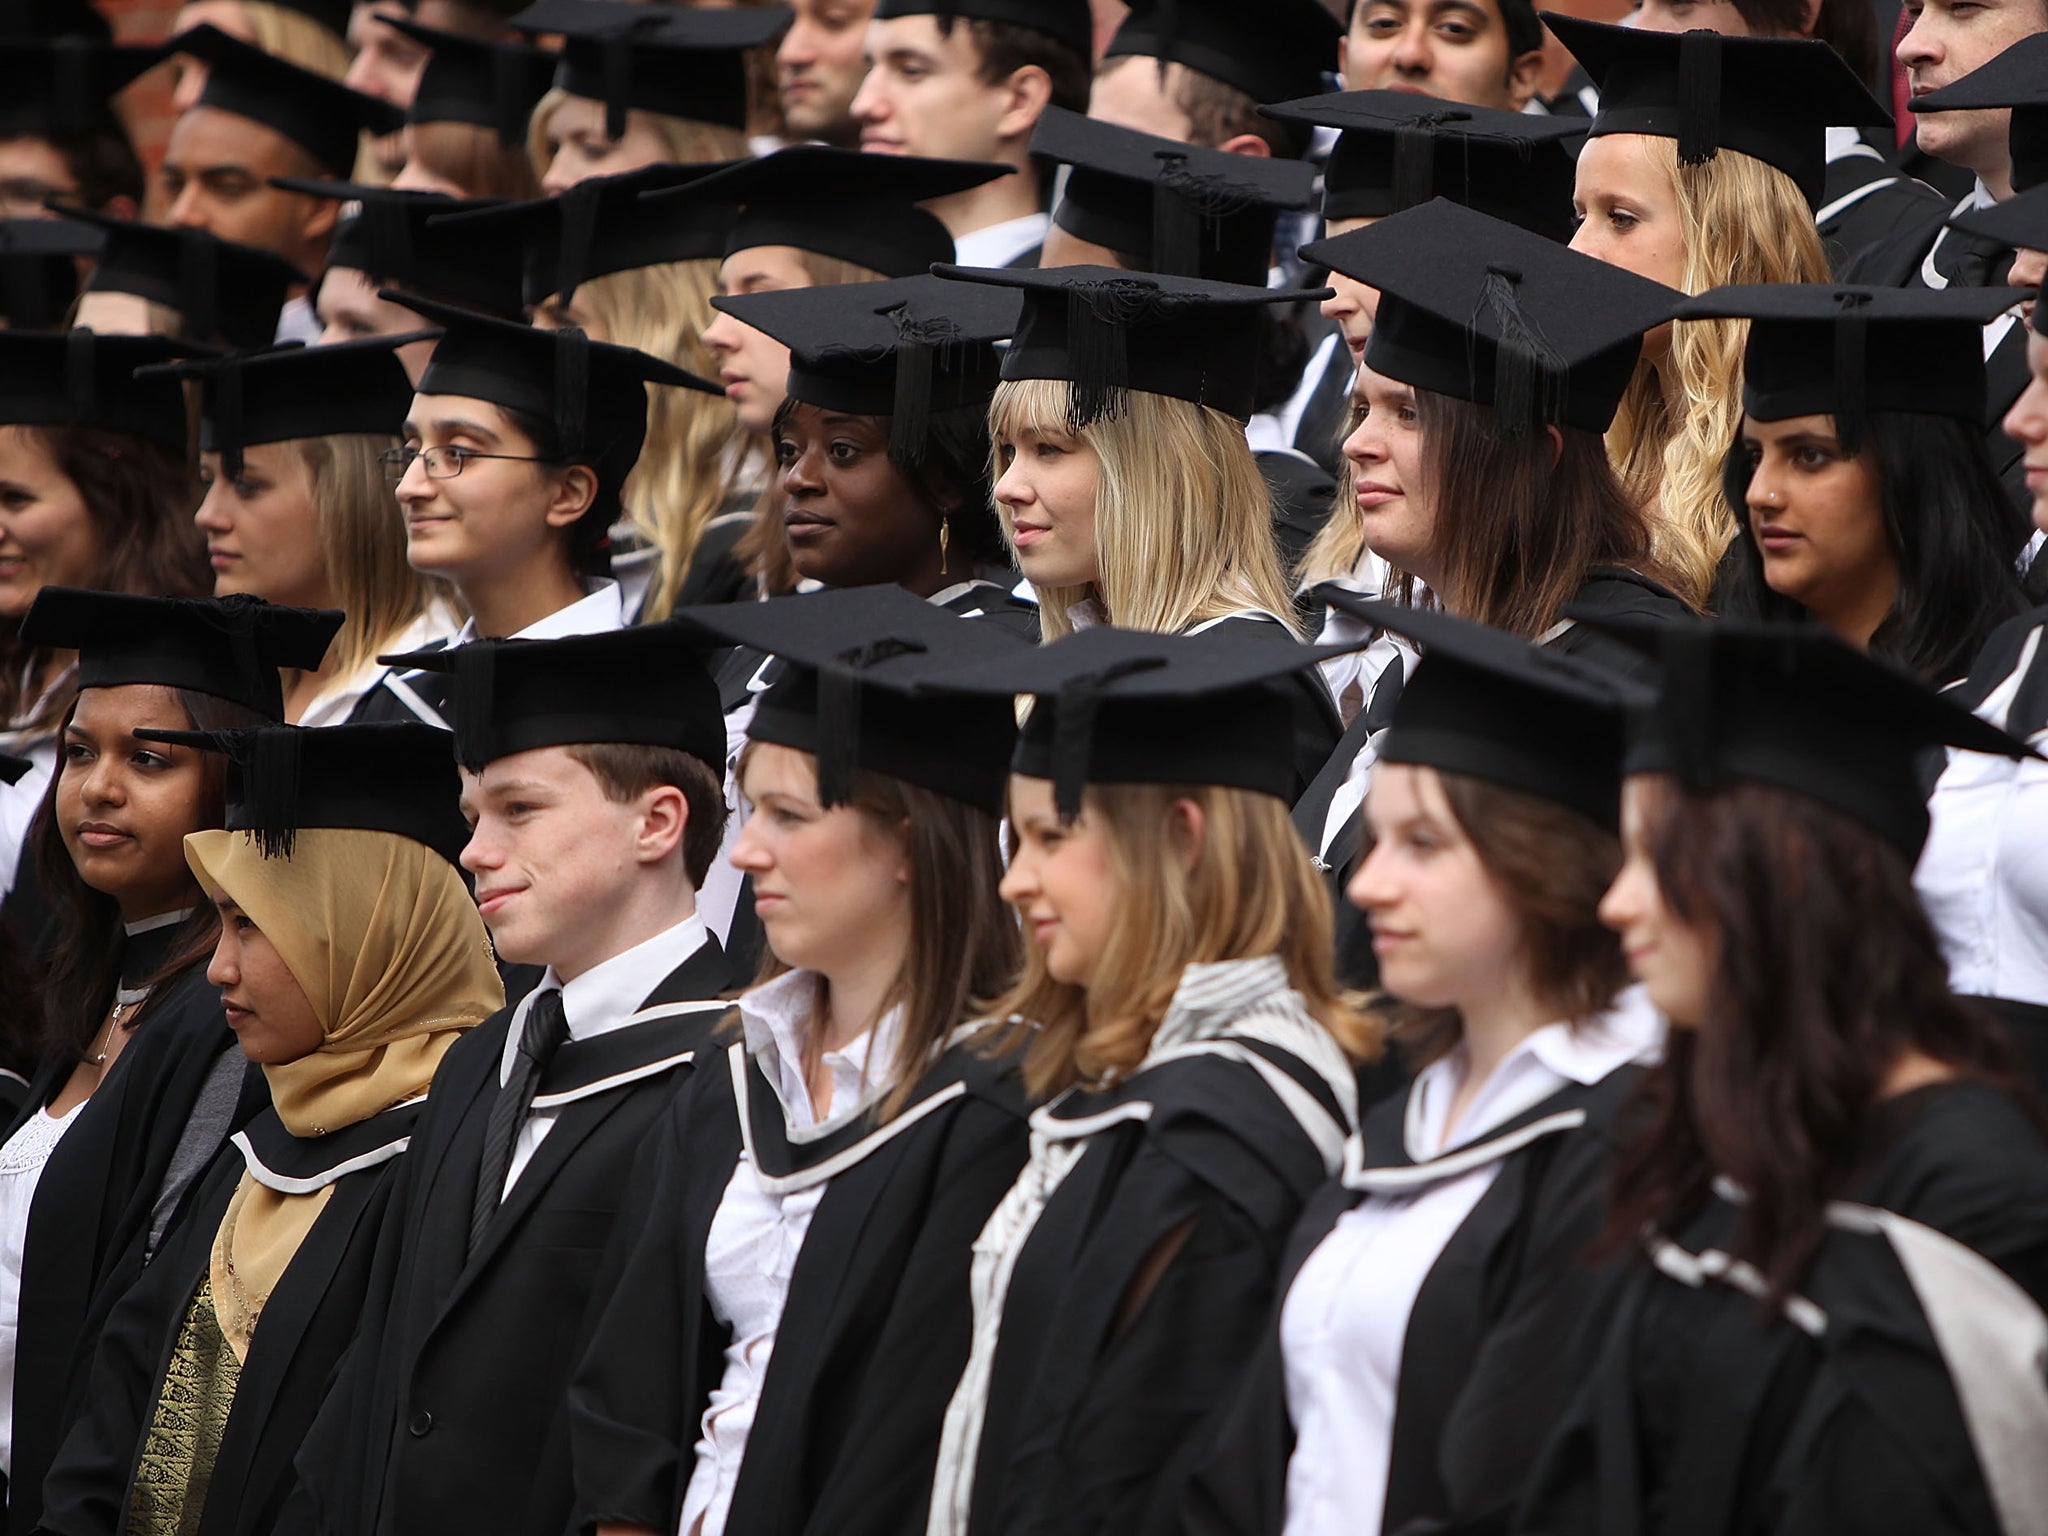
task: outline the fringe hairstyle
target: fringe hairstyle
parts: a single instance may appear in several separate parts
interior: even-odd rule
[[[687,165],[746,159],[750,153],[745,133],[730,126],[633,109],[654,128],[665,146],[667,161]],[[544,179],[555,151],[547,136],[552,117],[570,93],[554,87],[537,104],[529,121],[526,150],[536,179]]]
[[[1278,955],[1308,1010],[1354,1058],[1367,1061],[1381,1054],[1380,1032],[1367,1016],[1361,999],[1340,989],[1333,972],[1334,916],[1327,886],[1313,869],[1282,799],[1220,785],[1088,785],[1079,820],[1102,831],[1121,895],[1096,974],[1088,988],[1060,983],[1046,971],[1042,951],[1030,948],[1018,983],[991,1011],[1015,1021],[997,1038],[998,1049],[1026,1046],[1025,1077],[1033,1096],[1042,1097],[1084,1081],[1129,1074],[1141,1064],[1188,965]],[[1203,845],[1190,867],[1177,834],[1173,806],[1191,799],[1203,814]]]
[[[249,24],[255,46],[270,55],[338,81],[346,75],[353,54],[342,35],[300,10],[268,0],[240,0],[240,9]]]

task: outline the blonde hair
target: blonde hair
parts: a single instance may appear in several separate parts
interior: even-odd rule
[[[678,164],[697,164],[749,158],[750,150],[744,131],[723,125],[635,109],[653,126],[667,151],[666,160]],[[546,135],[551,118],[570,94],[557,87],[549,90],[532,112],[527,139],[527,154],[536,178],[545,178],[553,153]]]
[[[1609,456],[1628,493],[1652,514],[1653,555],[1673,577],[1681,595],[1702,607],[1710,594],[1719,562],[1736,530],[1720,483],[1724,456],[1738,435],[1742,416],[1742,365],[1748,321],[1713,320],[1676,323],[1664,364],[1684,405],[1674,421],[1661,371],[1646,358],[1639,363],[1606,437]],[[1825,283],[1831,279],[1827,259],[1808,204],[1789,175],[1750,156],[1725,149],[1701,165],[1680,164],[1675,140],[1651,136],[1644,141],[1673,177],[1686,251],[1683,286],[1688,295],[1729,284]]]
[[[1119,409],[1091,423],[1077,434],[1101,459],[1094,524],[1099,582],[1087,588],[1037,588],[1043,636],[1048,642],[1072,631],[1072,606],[1086,599],[1098,601],[1109,624],[1171,634],[1249,607],[1268,612],[1299,634],[1273,536],[1271,498],[1239,421],[1224,413],[1173,397],[1125,390]],[[990,406],[991,437],[998,442],[1025,432],[1074,441],[1068,425],[1072,386],[1063,380],[1027,380],[1001,383]],[[1013,533],[1011,515],[997,504],[1006,539]]]
[[[1358,512],[1355,497],[1355,469],[1349,457],[1342,455],[1331,512],[1304,551],[1296,571],[1292,573],[1294,589],[1300,592],[1324,581],[1350,577],[1367,551],[1363,518]],[[1363,410],[1354,393],[1349,403],[1340,441],[1348,439],[1363,422]]]
[[[459,186],[466,197],[526,201],[542,196],[542,188],[523,144],[504,145],[494,128],[466,122],[444,120],[414,123],[407,128],[409,156],[437,177]]]
[[[344,39],[330,28],[300,11],[263,0],[241,0],[241,9],[250,26],[255,45],[264,52],[301,67],[336,80],[344,78],[353,56]]]
[[[995,1016],[1027,1021],[1006,1032],[1008,1046],[1027,1045],[1024,1078],[1035,1098],[1084,1081],[1129,1074],[1141,1064],[1188,965],[1277,955],[1309,1011],[1354,1058],[1371,1059],[1381,1052],[1380,1036],[1358,996],[1340,989],[1333,972],[1334,918],[1329,890],[1313,868],[1281,798],[1215,785],[1103,784],[1086,788],[1079,818],[1101,832],[1119,893],[1094,975],[1086,988],[1057,981],[1046,971],[1043,950],[1031,946],[1017,987],[993,1006]],[[1200,851],[1190,861],[1172,807],[1180,800],[1193,800],[1203,815]]]

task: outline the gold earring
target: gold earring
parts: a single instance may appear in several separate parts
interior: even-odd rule
[[[950,528],[950,517],[942,514],[942,520],[939,541],[939,545],[941,556],[941,575],[947,571]]]

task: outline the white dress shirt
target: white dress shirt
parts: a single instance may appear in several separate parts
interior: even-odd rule
[[[960,266],[1002,268],[1043,243],[1050,226],[1050,217],[1044,213],[1034,213],[989,226],[955,237],[955,263]]]
[[[32,1114],[0,1150],[0,1477],[11,1471],[12,1383],[17,1352],[20,1288],[26,1233],[35,1190],[44,1167],[86,1101],[82,1101],[58,1118],[43,1112]]]
[[[585,583],[586,596],[518,631],[510,639],[548,639],[607,632],[628,627],[623,593],[619,583],[608,578],[596,578]],[[451,645],[464,645],[477,638],[475,622],[467,620],[451,640]]]

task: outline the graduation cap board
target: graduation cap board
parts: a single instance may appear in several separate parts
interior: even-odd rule
[[[954,243],[943,222],[918,204],[987,184],[1014,168],[990,163],[864,153],[816,145],[801,145],[727,167],[682,186],[646,193],[647,201],[666,212],[720,206],[738,209],[723,254],[761,246],[787,246],[851,262],[887,277],[913,276],[954,257]]]
[[[871,283],[795,289],[712,298],[713,305],[792,349],[786,390],[790,398],[832,411],[891,418],[890,454],[901,463],[920,460],[933,413],[986,405],[1001,377],[1001,357],[995,344],[1015,333],[1022,300],[1016,291],[925,276]]]
[[[1184,399],[1245,420],[1252,414],[1254,364],[1260,348],[1262,311],[1273,305],[1316,301],[1331,296],[1332,290],[1279,290],[1086,266],[1044,270],[966,268],[943,264],[933,270],[940,277],[1021,290],[1025,298],[1015,337],[1003,359],[1002,378],[1061,380],[1073,385],[1069,419],[1074,431],[1121,410],[1123,392],[1133,390]]]
[[[174,50],[200,59],[208,65],[207,77],[197,105],[244,117],[272,129],[304,150],[314,161],[334,175],[346,175],[353,166],[360,133],[389,134],[404,126],[402,110],[350,89],[321,74],[299,67],[205,24],[177,34]]]
[[[200,348],[161,336],[100,336],[84,328],[65,332],[0,329],[0,424],[89,427],[150,440],[183,454],[188,446],[188,419],[184,394],[176,379],[159,376],[136,378],[137,369],[192,355]]]
[[[601,102],[607,110],[606,131],[613,140],[623,136],[628,109],[744,129],[748,116],[746,51],[771,43],[787,28],[792,14],[783,8],[708,9],[620,0],[539,0],[511,18],[513,27],[530,34],[561,34],[565,40],[554,84],[567,93]]]
[[[759,697],[748,731],[750,740],[774,743],[817,756],[821,802],[828,807],[851,800],[856,769],[869,769],[998,814],[1004,803],[1017,724],[1012,701],[988,690],[957,694],[940,677],[960,666],[1033,649],[1030,642],[998,625],[957,616],[890,585],[679,610],[675,621],[692,632],[773,652],[785,665]]]
[[[1306,162],[1228,154],[1106,123],[1057,107],[1047,107],[1040,119],[1029,148],[1035,157],[1073,167],[1052,217],[1056,224],[1078,239],[1106,248],[1140,270],[1253,284],[1263,282],[1270,266],[1276,216],[1283,210],[1305,210],[1313,205],[1315,172]]]
[[[1495,435],[1511,441],[1546,423],[1600,432],[1609,425],[1635,368],[1643,334],[1670,319],[1686,296],[1515,226],[1439,198],[1366,227],[1302,247],[1303,256],[1382,290],[1380,304],[1364,357],[1365,367],[1409,384],[1493,407]]]
[[[1136,0],[1105,50],[1105,59],[1144,57],[1184,66],[1233,87],[1261,103],[1314,94],[1338,68],[1338,43],[1345,29],[1319,0]]]
[[[95,255],[103,244],[100,231],[60,219],[24,218],[0,220],[0,321],[15,329],[52,330],[61,327],[78,290],[78,257]]]
[[[217,337],[232,347],[250,348],[268,345],[275,337],[278,317],[292,287],[306,280],[294,265],[271,251],[224,240],[202,229],[157,226],[71,206],[50,204],[63,219],[95,229],[103,238],[100,257],[84,286],[84,291],[130,294],[177,312],[188,335],[201,341]]]
[[[110,99],[166,56],[164,48],[114,44],[101,39],[75,35],[55,38],[11,38],[0,42],[0,138],[80,136],[115,122]]]
[[[1734,782],[1760,782],[1810,797],[1872,830],[1911,863],[1918,859],[1930,822],[1917,762],[1927,747],[1946,746],[2012,758],[2035,756],[2025,745],[1908,674],[1852,648],[1819,627],[1651,619],[1575,612],[1575,620],[1619,638],[1660,663],[1654,702],[1630,715],[1624,772],[1671,774],[1691,793],[1710,793]]]
[[[236,703],[276,721],[284,714],[279,668],[316,669],[344,619],[342,612],[278,606],[244,594],[200,599],[154,597],[44,586],[22,620],[20,635],[24,643],[77,651],[79,688],[148,684],[198,692]]]
[[[603,743],[630,743],[673,747],[698,759],[715,774],[722,774],[726,741],[720,694],[704,664],[704,645],[675,625],[655,624],[608,632],[545,640],[479,639],[457,646],[378,659],[385,664],[452,676],[454,760],[475,772],[500,758],[552,746]]]
[[[1913,113],[1955,110],[2010,108],[2011,186],[2019,193],[2048,182],[2048,33],[2037,32],[2019,40],[1983,65],[1946,86],[1912,99]]]
[[[1703,164],[1724,148],[1746,154],[1786,173],[1813,207],[1821,206],[1826,168],[1827,127],[1889,127],[1893,119],[1831,46],[1818,40],[1730,36],[1699,30],[1676,34],[1652,32],[1544,13],[1543,21],[1593,79],[1601,95],[1589,135],[1631,134],[1675,139],[1681,164]]]
[[[479,39],[423,26],[406,18],[386,15],[379,20],[431,51],[406,117],[409,124],[456,122],[491,128],[505,149],[523,144],[531,112],[551,87],[558,59],[547,50],[511,42]]]
[[[1679,318],[1743,318],[1751,321],[1744,361],[1744,409],[1749,416],[1764,422],[1818,414],[1832,416],[1845,449],[1855,450],[1871,411],[1953,416],[1971,422],[1981,422],[1988,387],[1982,340],[1982,324],[2022,299],[2018,290],[1955,287],[1935,290],[1832,284],[1735,285],[1711,290],[1683,303]]]
[[[1540,113],[1513,112],[1431,99],[1400,91],[1371,90],[1333,93],[1262,107],[1263,115],[1338,131],[1339,136],[1324,171],[1323,214],[1330,221],[1385,217],[1439,196],[1562,242],[1572,236],[1576,142],[1589,127],[1586,119]]]
[[[519,249],[496,231],[452,223],[456,214],[505,206],[496,200],[460,199],[437,193],[332,181],[273,178],[273,185],[353,206],[354,211],[339,221],[329,251],[328,266],[360,271],[376,283],[388,283],[422,295],[511,321],[525,319]]]
[[[984,21],[1022,28],[1047,35],[1087,62],[1093,55],[1093,18],[1088,0],[879,0],[872,14],[877,21],[912,15],[931,15],[946,23]]]

